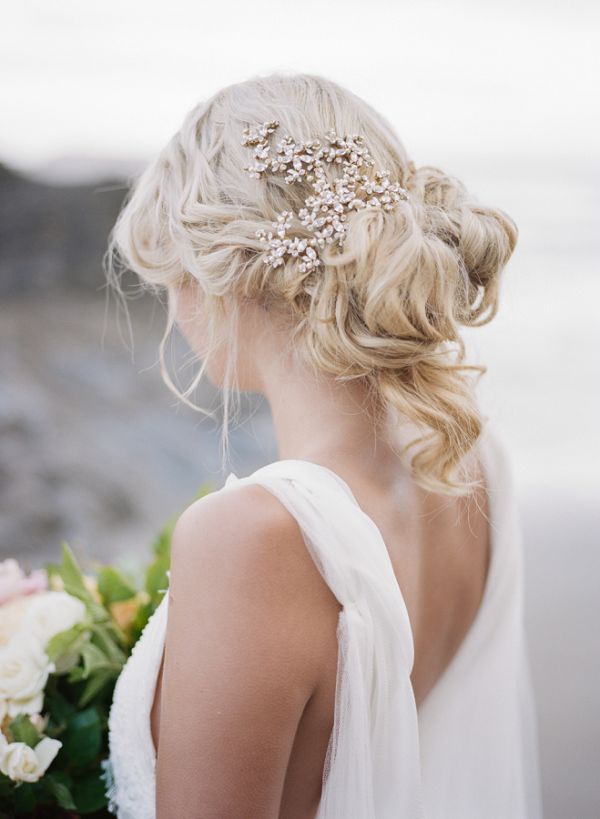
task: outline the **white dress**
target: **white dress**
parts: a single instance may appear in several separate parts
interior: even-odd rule
[[[536,718],[523,620],[523,567],[521,535],[510,465],[500,439],[486,427],[478,445],[488,487],[492,555],[483,599],[472,627],[442,676],[417,710],[410,678],[414,649],[407,609],[380,532],[373,520],[362,511],[345,480],[324,466],[295,458],[273,462],[240,479],[231,472],[220,492],[239,484],[258,483],[273,493],[298,521],[308,549],[321,573],[342,606],[338,622],[338,668],[334,724],[327,751],[318,819],[538,819],[542,816]],[[164,644],[168,601],[166,595],[143,632],[118,680],[109,719],[108,795],[119,819],[155,819],[155,755],[150,729],[150,712]]]

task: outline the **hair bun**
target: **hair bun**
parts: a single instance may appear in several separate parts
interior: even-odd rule
[[[391,125],[375,109],[338,84],[314,74],[274,74],[227,86],[193,108],[166,146],[138,178],[111,233],[106,269],[109,280],[118,287],[120,271],[127,266],[153,288],[169,288],[169,321],[159,348],[162,373],[168,386],[185,404],[204,412],[188,400],[214,351],[226,350],[224,434],[227,441],[228,410],[235,360],[236,321],[239,307],[248,299],[274,308],[282,305],[294,321],[289,345],[317,369],[341,379],[364,378],[385,409],[410,422],[421,435],[422,447],[411,461],[415,481],[424,487],[451,494],[462,493],[471,486],[459,481],[464,457],[481,433],[482,421],[470,379],[471,371],[485,371],[484,367],[465,365],[460,326],[487,323],[497,310],[499,275],[517,243],[517,226],[503,211],[478,204],[459,179],[433,166],[415,166]],[[302,143],[331,128],[338,134],[362,134],[376,165],[408,189],[409,197],[394,203],[393,209],[363,208],[348,214],[341,253],[329,243],[321,251],[322,265],[301,267],[292,253],[274,268],[266,264],[261,230],[284,210],[298,212],[306,203],[306,185],[289,185],[275,173],[261,186],[245,169],[248,149],[240,143],[240,129],[248,122],[276,122]],[[173,296],[182,283],[196,280],[202,288],[206,343],[202,370],[183,395],[169,378],[163,352],[175,317]]]
[[[409,184],[412,191],[416,191],[423,207],[417,207],[417,218],[426,235],[434,237],[455,249],[462,269],[468,278],[468,292],[465,298],[457,297],[456,318],[460,323],[472,326],[487,323],[497,312],[499,277],[514,251],[518,238],[518,229],[514,221],[502,209],[481,205],[470,193],[462,181],[434,166],[422,166],[417,169]]]

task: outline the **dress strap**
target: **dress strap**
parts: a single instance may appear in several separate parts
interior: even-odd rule
[[[404,816],[419,819],[424,816],[421,789],[417,711],[410,676],[415,654],[407,609],[380,531],[369,516],[361,510],[345,482],[327,467],[307,461],[290,459],[273,462],[242,478],[230,472],[223,489],[250,483],[260,484],[277,497],[297,521],[308,549],[318,569],[342,607],[338,621],[338,663],[334,723],[325,761],[321,799],[317,819],[390,819]]]

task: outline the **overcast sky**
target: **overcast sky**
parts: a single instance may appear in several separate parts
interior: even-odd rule
[[[581,0],[564,3],[504,0],[496,3],[369,0],[216,2],[129,0],[24,0],[3,4],[0,34],[0,159],[27,170],[80,158],[148,160],[176,130],[188,109],[223,85],[274,70],[313,71],[337,80],[368,100],[391,120],[417,163],[441,162],[450,155],[469,155],[475,162],[509,154],[582,163],[597,159],[600,132],[598,114],[598,4]]]

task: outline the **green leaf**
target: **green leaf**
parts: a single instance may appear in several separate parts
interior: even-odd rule
[[[59,732],[65,726],[76,710],[75,704],[68,700],[57,688],[56,682],[58,678],[51,676],[45,692],[44,705],[52,720]],[[56,732],[53,732],[52,736],[56,736]]]
[[[91,594],[85,583],[85,579],[73,553],[66,541],[61,541],[61,554],[60,575],[65,585],[65,590],[81,599],[91,597]]]
[[[108,620],[110,616],[106,609],[95,600],[85,583],[84,577],[71,550],[66,541],[61,541],[62,553],[62,559],[60,569],[60,575],[64,584],[65,591],[83,601],[89,613],[94,622],[102,622]]]
[[[102,569],[98,575],[98,588],[105,604],[106,605],[121,601],[130,599],[135,596],[136,590],[126,578],[116,568],[108,566]]]
[[[169,556],[165,555],[156,558],[154,562],[149,565],[146,571],[145,584],[145,589],[150,597],[153,607],[156,607],[162,598],[164,592],[162,591],[168,587],[169,582],[167,574],[170,564],[170,560]]]
[[[14,784],[8,777],[1,773],[0,774],[0,798],[4,797],[8,797],[11,795],[14,788]],[[5,804],[0,802],[4,808]]]
[[[100,689],[107,680],[112,677],[116,678],[119,674],[122,668],[122,663],[113,661],[99,648],[94,644],[90,642],[83,647],[81,654],[83,665],[72,669],[69,675],[69,682],[73,683],[88,679],[100,673],[102,674],[102,682]]]
[[[78,810],[70,790],[63,780],[61,782],[56,774],[46,774],[42,780],[48,793],[55,799],[58,806],[66,810]]]
[[[131,638],[132,644],[135,644],[139,638],[148,620],[155,608],[151,601],[140,606],[139,607],[131,627]]]
[[[85,677],[85,671],[81,665],[76,665],[70,669],[68,675],[67,679],[70,684],[74,684],[82,681]]]
[[[107,805],[106,788],[106,784],[101,778],[99,772],[95,772],[77,779],[73,789],[73,795],[77,811],[81,814],[87,814],[101,809]]]
[[[114,665],[120,669],[124,664],[127,658],[126,654],[119,645],[117,641],[117,635],[121,632],[111,622],[104,624],[94,624],[92,631],[92,642],[106,655]]]
[[[89,704],[109,682],[115,681],[117,675],[112,671],[99,670],[88,679],[81,695],[78,701],[78,707],[82,708]]]
[[[109,668],[119,670],[120,666],[116,667],[102,650],[92,643],[88,643],[82,650],[82,654],[84,678],[89,677],[91,673],[101,668],[104,669]]]
[[[37,783],[22,783],[13,789],[13,794],[14,806],[16,810],[16,814],[24,814],[32,812],[38,803],[37,793],[40,789],[36,787]]]
[[[61,750],[66,758],[76,767],[82,767],[95,760],[101,750],[102,736],[102,728],[100,716],[97,709],[93,706],[75,714],[69,721],[67,728],[62,738],[63,745]]]
[[[97,627],[102,629],[105,634],[109,634],[120,652],[123,647],[129,647],[129,642],[125,633],[118,625],[115,621],[111,619]]]
[[[90,623],[76,623],[70,628],[55,634],[47,643],[45,651],[51,661],[56,662],[65,655],[79,653],[84,643],[89,637],[90,632],[89,629]]]
[[[19,714],[10,722],[9,727],[14,742],[23,742],[30,747],[34,749],[40,740],[40,734],[38,730],[31,721],[29,716],[25,714]]]

